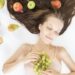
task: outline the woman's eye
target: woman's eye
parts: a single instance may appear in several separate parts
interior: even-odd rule
[[[52,30],[52,28],[48,27],[47,28],[48,30]]]

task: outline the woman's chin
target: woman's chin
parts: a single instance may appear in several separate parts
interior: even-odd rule
[[[44,39],[44,42],[47,44],[51,44],[53,40],[52,38],[46,36]]]

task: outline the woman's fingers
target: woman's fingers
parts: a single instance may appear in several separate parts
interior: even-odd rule
[[[47,71],[43,71],[42,74],[43,75],[53,75],[51,73]]]
[[[38,54],[34,53],[31,53],[27,55],[27,59],[38,59],[39,55],[38,57]]]
[[[47,70],[42,72],[42,75],[55,75],[55,73],[56,71],[52,69],[47,69]]]
[[[45,71],[43,71],[42,75],[60,75],[60,73],[53,69],[49,69]]]
[[[6,64],[4,64],[3,67],[2,71],[5,73],[7,72],[10,67]]]
[[[36,52],[32,52],[28,54],[25,59],[26,61],[33,62],[39,59],[39,54]]]

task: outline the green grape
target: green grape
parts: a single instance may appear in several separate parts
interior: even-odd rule
[[[42,61],[43,61],[47,58],[45,56],[42,56]]]
[[[37,64],[34,68],[34,70],[37,70],[38,68]]]
[[[51,63],[51,61],[46,53],[41,54],[39,56],[41,57],[37,60],[39,61],[36,61],[35,65],[34,63],[34,69],[37,74],[37,75],[41,75],[41,72],[46,70],[49,66]]]

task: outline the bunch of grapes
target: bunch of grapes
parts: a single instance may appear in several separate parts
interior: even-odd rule
[[[34,67],[34,71],[38,74],[36,75],[41,75],[41,72],[47,70],[47,68],[51,65],[51,61],[47,54],[46,53],[42,53],[41,55],[40,53],[40,59],[39,57],[38,61],[35,62]]]

